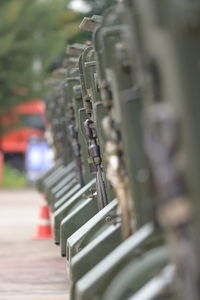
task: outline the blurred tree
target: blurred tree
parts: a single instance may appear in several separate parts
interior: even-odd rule
[[[11,106],[21,100],[29,99],[32,97],[41,97],[43,89],[42,84],[43,79],[47,76],[53,61],[58,59],[63,53],[67,40],[79,34],[80,15],[72,11],[66,9],[67,0],[0,0],[0,20],[1,18],[0,32],[0,111],[5,106]]]

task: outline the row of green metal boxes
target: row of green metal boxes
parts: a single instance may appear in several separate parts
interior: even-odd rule
[[[55,166],[38,181],[38,188],[44,193],[53,213],[53,223],[55,244],[60,245],[61,256],[66,256],[71,284],[70,289],[71,300],[124,300],[177,299],[177,295],[182,299],[198,299],[187,297],[192,292],[185,276],[177,285],[177,271],[180,254],[180,245],[184,246],[185,233],[190,225],[191,215],[189,205],[185,200],[187,194],[184,173],[178,164],[176,158],[180,152],[176,110],[179,88],[184,89],[184,84],[177,84],[173,67],[176,57],[170,47],[174,47],[177,53],[185,49],[179,47],[187,44],[187,51],[192,51],[194,45],[188,46],[188,32],[184,30],[183,18],[187,24],[186,8],[191,10],[191,19],[194,7],[184,1],[185,7],[180,6],[176,0],[168,1],[125,0],[116,6],[105,11],[103,17],[97,16],[84,19],[80,26],[84,30],[92,32],[92,42],[83,45],[75,44],[68,46],[68,56],[61,69],[56,72],[53,82],[54,86],[47,102],[48,118],[50,122],[54,145],[57,157]],[[184,83],[183,74],[187,74],[188,65],[183,68],[184,54],[176,62],[176,70],[183,70],[179,75],[179,81]],[[168,236],[172,243],[172,247],[168,247]],[[191,266],[182,271],[187,273]],[[170,258],[173,251],[174,260]],[[195,47],[200,46],[194,41]]]

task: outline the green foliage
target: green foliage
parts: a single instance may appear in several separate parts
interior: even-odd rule
[[[3,183],[0,187],[7,188],[22,188],[26,187],[26,180],[25,175],[17,170],[6,164],[4,166],[3,179]]]
[[[6,106],[12,106],[20,101],[28,100],[33,97],[41,97],[44,93],[43,80],[48,77],[53,65],[61,62],[64,55],[64,51],[67,41],[72,42],[83,42],[91,36],[87,33],[81,32],[78,26],[83,16],[72,11],[66,10],[67,0],[0,0],[0,21],[1,19],[0,29],[0,111]],[[84,0],[90,4],[92,9],[91,14],[96,13],[101,13],[104,8],[115,3],[117,0]]]
[[[30,99],[32,97],[41,96],[43,92],[42,82],[48,75],[51,66],[56,57],[57,61],[63,53],[67,40],[79,34],[80,15],[66,9],[67,0],[0,0],[0,20],[1,18],[0,32],[0,109],[5,106],[11,106],[20,100]]]

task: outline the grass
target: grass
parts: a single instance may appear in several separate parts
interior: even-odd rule
[[[3,176],[3,182],[4,183],[0,184],[0,188],[22,188],[26,187],[26,181],[25,174],[22,173],[17,170],[6,164],[4,165]]]

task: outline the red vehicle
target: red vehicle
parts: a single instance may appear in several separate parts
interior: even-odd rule
[[[33,100],[20,104],[16,106],[10,110],[4,112],[0,117],[0,121],[2,132],[0,135],[0,150],[2,150],[7,157],[13,156],[15,155],[23,157],[25,153],[27,146],[29,138],[32,136],[42,137],[44,135],[45,123],[46,123],[45,116],[45,105],[43,101],[33,99]]]

